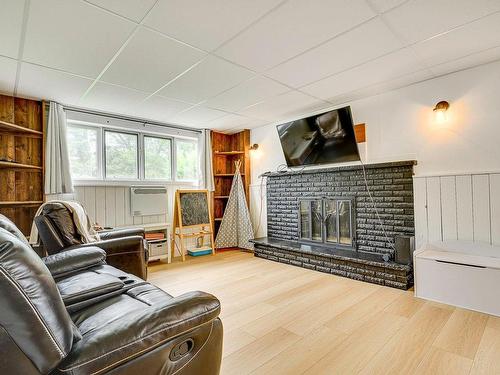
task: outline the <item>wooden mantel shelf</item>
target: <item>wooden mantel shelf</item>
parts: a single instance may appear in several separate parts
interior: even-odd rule
[[[3,121],[0,121],[0,132],[6,132],[17,133],[25,135],[29,135],[36,136],[41,138],[43,134],[41,131],[39,131],[23,127],[18,125]]]

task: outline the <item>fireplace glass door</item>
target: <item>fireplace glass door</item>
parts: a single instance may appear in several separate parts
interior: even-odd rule
[[[345,247],[354,247],[353,234],[354,233],[353,226],[353,200],[348,198],[326,198],[322,199],[305,199],[300,201],[299,215],[300,225],[300,239],[305,241]]]

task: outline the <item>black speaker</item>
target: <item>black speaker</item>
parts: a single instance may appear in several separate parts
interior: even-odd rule
[[[395,262],[402,264],[408,264],[408,265],[413,263],[413,254],[415,247],[415,243],[414,236],[395,236]]]

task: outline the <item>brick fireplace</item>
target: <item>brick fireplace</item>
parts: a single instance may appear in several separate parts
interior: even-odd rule
[[[267,202],[268,238],[255,239],[255,252],[256,256],[361,280],[404,289],[412,285],[412,266],[393,263],[395,236],[414,236],[413,187],[413,168],[415,161],[397,162],[366,165],[366,180],[376,206],[376,210],[369,196],[361,166],[350,166],[293,172],[267,174]]]

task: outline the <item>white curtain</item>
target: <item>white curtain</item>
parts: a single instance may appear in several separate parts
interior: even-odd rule
[[[50,102],[49,114],[46,133],[45,158],[45,194],[60,194],[73,192],[73,186],[70,172],[69,157],[67,146],[67,136],[66,138],[67,129],[66,116],[62,105],[54,102]]]
[[[212,164],[212,158],[211,135],[211,131],[207,129],[203,129],[200,134],[198,144],[200,148],[199,156],[200,174],[200,178],[199,185],[203,188],[209,191],[214,191],[214,180]]]

